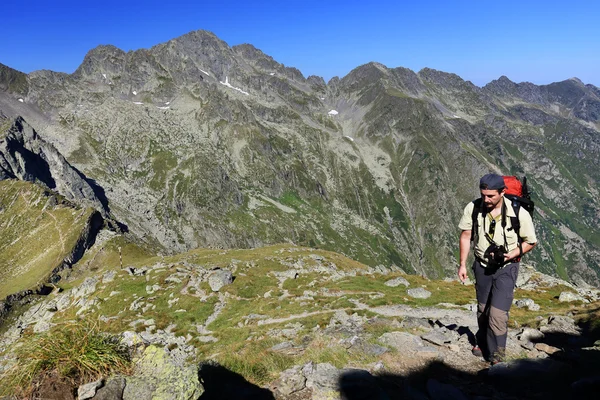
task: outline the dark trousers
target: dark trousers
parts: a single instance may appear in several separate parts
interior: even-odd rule
[[[513,263],[507,264],[501,268],[483,267],[478,260],[474,260],[473,267],[478,308],[477,316],[479,329],[476,335],[478,345],[487,359],[496,352],[505,352],[508,328],[509,311],[512,304],[519,268],[519,263]]]

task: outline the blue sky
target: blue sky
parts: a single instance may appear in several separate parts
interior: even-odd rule
[[[428,67],[457,74],[481,87],[504,74],[516,82],[528,81],[541,85],[578,76],[584,82],[600,86],[600,1],[481,0],[413,1],[314,1],[310,0],[248,1],[131,1],[3,0],[0,30],[0,62],[23,72],[46,69],[71,73],[77,68],[89,50],[101,44],[112,44],[126,51],[150,47],[197,29],[210,30],[230,45],[251,43],[279,62],[300,69],[305,76],[318,75],[328,80],[334,76],[344,76],[354,68],[370,61],[377,61],[389,67],[406,67],[415,71]]]

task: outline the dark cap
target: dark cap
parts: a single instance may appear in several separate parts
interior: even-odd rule
[[[479,187],[483,190],[500,190],[505,188],[505,183],[503,177],[499,175],[495,174],[486,174],[480,179],[480,183]]]

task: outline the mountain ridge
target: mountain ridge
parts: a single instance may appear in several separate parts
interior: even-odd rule
[[[464,204],[477,196],[476,179],[488,172],[527,175],[540,205],[540,247],[530,260],[541,270],[580,282],[598,284],[600,246],[595,239],[599,218],[597,198],[598,118],[595,109],[598,88],[573,80],[541,87],[526,83],[514,84],[503,77],[481,88],[453,74],[426,68],[416,73],[405,68],[389,68],[374,62],[359,66],[341,78],[304,77],[298,69],[284,66],[251,45],[229,46],[210,32],[196,31],[148,49],[124,52],[111,45],[92,49],[73,75],[39,71],[26,76],[30,90],[19,104],[9,92],[0,92],[0,110],[13,116],[19,110],[73,164],[105,189],[111,209],[139,240],[173,253],[200,246],[246,247],[288,241],[335,250],[369,264],[396,265],[410,272],[436,276],[453,275],[456,246],[456,224]]]

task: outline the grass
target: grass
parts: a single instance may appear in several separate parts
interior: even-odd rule
[[[23,290],[34,288],[45,282],[52,270],[60,265],[71,252],[85,230],[93,211],[92,209],[81,209],[70,205],[60,196],[48,193],[42,188],[29,182],[6,180],[0,182],[0,257],[0,299]],[[53,196],[58,204],[52,206],[48,204]]]
[[[32,335],[26,338],[16,352],[17,358],[16,364],[2,375],[0,394],[27,393],[32,389],[32,384],[41,377],[55,374],[70,381],[74,385],[85,383],[113,373],[128,373],[130,366],[130,360],[126,348],[119,344],[118,339],[100,332],[97,325],[89,322],[79,322],[59,326],[42,335]]]

